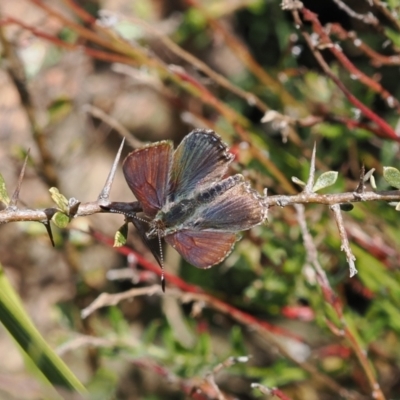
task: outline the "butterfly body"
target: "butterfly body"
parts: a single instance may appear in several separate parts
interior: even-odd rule
[[[164,141],[152,144],[142,149],[136,150],[129,154],[122,165],[127,183],[142,206],[145,215],[149,221],[148,238],[162,237],[193,265],[200,268],[207,268],[220,262],[229,254],[238,238],[238,231],[245,230],[263,222],[266,217],[266,208],[260,195],[252,189],[240,174],[225,178],[226,171],[233,158],[227,147],[213,131],[197,129],[186,136],[174,152],[172,142]]]

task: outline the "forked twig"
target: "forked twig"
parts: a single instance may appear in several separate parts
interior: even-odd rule
[[[350,278],[357,274],[357,270],[354,262],[356,258],[351,250],[347,235],[344,225],[340,206],[341,205],[337,204],[332,206],[329,208],[333,211],[336,223],[337,224],[342,244],[340,249],[345,252],[347,261],[349,265],[350,274]]]

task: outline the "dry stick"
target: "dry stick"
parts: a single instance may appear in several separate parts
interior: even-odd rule
[[[3,30],[0,25],[0,42],[2,46],[4,59],[7,60],[6,67],[9,74],[16,88],[20,98],[21,104],[24,109],[29,121],[34,140],[39,151],[41,158],[40,173],[43,177],[46,183],[50,186],[58,187],[58,178],[52,155],[49,150],[44,132],[36,120],[35,111],[31,96],[27,88],[24,67],[15,50],[5,37]]]
[[[190,53],[186,51],[170,39],[168,36],[164,35],[148,23],[138,18],[130,17],[108,10],[101,10],[108,14],[117,16],[122,19],[130,21],[143,27],[147,31],[158,38],[169,50],[205,74],[215,82],[226,89],[247,101],[248,104],[257,106],[262,112],[267,112],[270,108],[259,97],[252,93],[246,91],[235,85],[222,75],[216,72],[202,61]]]
[[[384,2],[380,0],[372,0],[374,5],[378,10],[381,13],[389,20],[396,29],[398,31],[400,31],[400,23],[398,17],[398,15],[393,15],[388,8],[388,3]]]
[[[338,7],[344,11],[351,17],[355,19],[357,19],[365,23],[365,24],[369,24],[374,26],[378,26],[379,24],[379,20],[371,13],[365,14],[361,14],[354,11],[354,10],[341,0],[333,0],[337,5]]]
[[[211,105],[229,121],[235,124],[239,134],[244,141],[249,136],[243,134],[244,130],[240,127],[247,127],[251,122],[237,113],[214,96],[206,89],[191,77],[177,68],[173,69],[166,67],[161,61],[159,66],[154,64],[154,60],[151,60],[144,64],[150,64],[158,70],[161,75],[167,75],[178,85],[202,101]],[[255,157],[263,163],[271,165],[271,172],[286,190],[289,193],[295,193],[293,188],[273,164],[265,156],[260,149],[252,147],[252,151]],[[101,59],[105,60],[121,62],[129,64],[136,64],[135,60],[131,58],[117,54],[111,54],[83,47],[84,51],[88,54]],[[85,17],[83,20],[92,22],[96,20],[83,10],[80,9],[80,17]],[[57,44],[57,38],[53,39],[47,35],[42,33],[40,36]],[[300,139],[295,134],[291,136],[295,143],[302,146]],[[66,47],[76,49],[78,46],[60,42]],[[86,36],[87,29],[85,28],[79,33]],[[35,28],[29,29],[35,34]],[[69,4],[71,0],[64,0]],[[66,24],[68,20],[63,19]],[[19,25],[24,26],[20,21]],[[140,49],[135,49],[135,51],[140,51]],[[38,0],[34,1],[38,4]],[[149,57],[145,53],[144,56]],[[59,15],[55,14],[56,18]]]
[[[81,311],[81,316],[83,319],[86,318],[96,310],[107,306],[116,305],[123,300],[132,299],[136,297],[144,295],[151,296],[158,293],[161,294],[162,292],[159,284],[148,287],[140,288],[135,288],[124,292],[113,294],[106,293],[104,292],[97,297],[92,303]]]
[[[91,57],[106,61],[118,63],[123,63],[133,65],[137,65],[136,61],[130,57],[118,54],[112,53],[107,52],[71,43],[65,42],[60,39],[56,37],[43,32],[35,27],[27,24],[22,21],[12,17],[5,17],[0,20],[0,26],[4,26],[6,25],[13,24],[17,25],[30,32],[35,36],[50,42],[59,47],[72,51],[80,50],[84,52]]]
[[[339,203],[330,207],[334,214],[335,219],[337,224],[342,244],[340,249],[345,252],[347,261],[349,265],[350,275],[351,279],[357,272],[354,262],[356,259],[350,247],[345,227],[344,226],[343,219]]]
[[[134,148],[139,148],[144,147],[146,143],[139,140],[134,137],[129,130],[124,127],[119,121],[107,114],[102,110],[90,104],[86,104],[82,106],[82,110],[92,115],[92,116],[101,120],[107,124],[112,128]]]
[[[213,18],[197,0],[185,0],[188,4],[197,9],[202,13],[213,30],[221,35],[224,39],[226,43],[231,49],[253,74],[272,92],[281,98],[284,103],[296,107],[304,113],[306,112],[304,105],[295,99],[284,87],[280,82],[270,76],[265,70],[255,59],[244,45],[232,34],[217,20]]]
[[[331,39],[322,26],[316,14],[313,13],[308,10],[303,8],[302,11],[304,18],[312,23],[314,32],[318,34],[321,39],[321,46],[329,50],[349,73],[351,77],[358,80],[375,92],[381,96],[383,100],[385,100],[389,107],[394,108],[400,113],[400,102],[391,94],[387,90],[383,88],[381,84],[368,76],[357,68],[347,57],[343,52],[343,51],[338,44],[334,44]]]
[[[318,260],[317,250],[307,227],[304,211],[304,206],[300,205],[295,206],[297,213],[298,221],[302,234],[308,261],[312,264],[317,274],[318,279],[325,301],[331,304],[336,313],[338,318],[341,323],[341,330],[339,330],[331,323],[326,324],[331,328],[333,333],[346,338],[354,352],[368,380],[372,391],[371,398],[378,400],[385,400],[385,397],[378,383],[372,366],[366,355],[365,351],[361,346],[356,337],[346,323],[343,313],[343,306],[339,298],[333,291],[326,275]]]
[[[283,207],[298,204],[319,204],[330,205],[348,203],[367,202],[371,201],[400,202],[400,190],[393,190],[391,191],[369,192],[364,192],[361,199],[357,192],[349,192],[333,194],[303,193],[305,192],[294,195],[281,195],[269,196],[264,200],[264,204],[268,207],[278,206]],[[52,216],[58,210],[55,208],[47,208],[45,209],[19,209],[14,211],[10,210],[4,210],[0,211],[0,224],[5,223],[23,221],[40,221],[47,220],[49,215]],[[97,201],[92,202],[81,203],[75,217],[87,216],[102,212],[109,212],[104,210],[98,205]],[[132,203],[119,202],[119,208],[124,207],[123,209],[128,213],[133,212],[138,212],[136,202]]]
[[[266,156],[262,148],[253,145],[250,147],[251,153],[255,159],[259,160],[259,162],[265,166],[265,167],[279,182],[283,191],[287,193],[295,193],[296,191],[292,184],[286,177],[283,173],[273,162],[270,158]],[[248,143],[252,143],[251,138],[247,131],[237,124],[235,126],[236,130],[241,138]]]
[[[248,362],[249,358],[248,356],[243,356],[241,357],[228,357],[224,362],[220,363],[213,368],[211,372],[207,373],[205,379],[204,377],[204,381],[211,385],[215,391],[218,396],[218,400],[225,400],[225,397],[215,382],[215,375],[217,374],[224,369],[229,368],[235,364],[238,363],[243,363]]]
[[[314,56],[325,73],[338,87],[352,104],[356,107],[368,118],[379,126],[382,131],[381,136],[392,139],[396,141],[400,141],[399,137],[390,125],[388,124],[369,108],[355,97],[332,71],[320,52],[316,47],[307,31],[304,28],[304,26],[300,18],[297,10],[293,10],[292,13],[296,25],[300,27],[302,34]],[[317,25],[317,15],[302,7],[301,11],[306,20],[312,21],[316,27]]]
[[[358,37],[356,31],[346,31],[340,24],[336,23],[331,23],[329,27],[330,32],[338,36],[342,40],[351,40],[354,46],[361,50],[365,55],[371,58],[371,62],[374,66],[378,67],[382,65],[400,65],[400,55],[384,55],[379,53],[373,49],[359,38]]]
[[[315,367],[310,363],[300,361],[294,357],[280,341],[276,339],[275,334],[271,333],[271,327],[264,322],[260,323],[257,319],[239,310],[208,294],[191,292],[183,293],[175,289],[169,289],[167,295],[179,297],[185,302],[193,301],[206,303],[211,308],[229,316],[233,319],[256,332],[271,344],[276,347],[281,354],[303,369],[316,379],[341,396],[350,399],[361,399],[362,397],[357,393],[348,390],[339,385],[329,377],[323,374]],[[86,318],[92,312],[99,308],[111,305],[116,305],[119,301],[124,300],[141,295],[151,295],[161,293],[160,285],[155,285],[148,288],[132,289],[122,293],[113,294],[103,293],[81,312],[82,318]],[[166,277],[170,281],[172,277]],[[160,269],[155,266],[155,270]]]
[[[260,392],[269,396],[274,396],[282,400],[291,400],[291,398],[289,397],[280,390],[276,388],[269,388],[263,385],[256,383],[252,383],[250,387],[255,388],[259,390]]]

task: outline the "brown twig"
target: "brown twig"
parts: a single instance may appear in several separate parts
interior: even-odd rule
[[[301,193],[294,195],[282,195],[268,196],[264,202],[266,206],[270,208],[274,206],[283,207],[298,204],[317,204],[330,205],[347,203],[368,202],[374,201],[393,202],[400,202],[400,190],[391,190],[393,191],[366,192],[362,195],[362,199],[356,192],[349,192],[333,194]],[[52,216],[58,210],[55,208],[49,208],[45,209],[18,209],[14,211],[10,210],[4,210],[0,211],[0,223],[6,223],[22,221],[36,221],[41,222]],[[87,216],[102,212],[108,212],[100,207],[96,202],[81,203],[75,217]],[[124,207],[125,212],[137,212],[137,203],[126,203],[120,202],[118,208]]]
[[[260,392],[269,396],[274,396],[282,400],[291,400],[291,398],[289,397],[284,393],[280,390],[276,388],[269,388],[264,385],[258,384],[259,383],[254,383],[250,386],[253,388],[255,388],[259,390]]]
[[[372,392],[370,398],[381,400],[385,400],[385,397],[378,383],[373,369],[368,359],[357,338],[346,323],[343,311],[343,305],[339,298],[334,292],[325,273],[318,260],[317,250],[310,234],[308,230],[304,212],[304,207],[301,205],[296,205],[297,217],[302,234],[308,261],[315,269],[317,276],[317,281],[320,285],[323,296],[326,302],[332,306],[336,313],[338,320],[341,325],[341,329],[338,329],[335,324],[327,320],[328,327],[330,327],[332,332],[339,336],[345,337],[356,356],[368,380]]]
[[[86,112],[96,118],[100,119],[112,128],[116,130],[122,138],[124,138],[134,149],[142,147],[146,144],[145,143],[135,138],[128,129],[125,128],[120,122],[97,107],[90,104],[84,104],[82,107],[82,111]]]
[[[321,39],[320,44],[316,47],[320,46],[329,50],[349,73],[352,79],[358,80],[382,97],[391,108],[395,108],[400,113],[400,103],[396,98],[380,85],[380,83],[371,78],[356,67],[348,58],[338,44],[334,44],[327,33],[322,26],[318,19],[317,15],[308,10],[303,7],[302,13],[306,21],[310,21],[312,24],[314,32],[318,34]]]
[[[345,227],[344,226],[342,214],[339,204],[335,204],[330,207],[334,214],[335,220],[337,224],[342,245],[341,250],[345,252],[347,261],[349,265],[350,275],[351,279],[357,272],[354,262],[356,259],[351,249],[348,239]]]
[[[377,26],[379,25],[379,21],[372,13],[362,14],[355,12],[354,10],[341,0],[333,0],[337,5],[338,7],[344,11],[351,17],[358,20],[370,25]]]
[[[384,2],[380,0],[372,0],[372,1],[374,5],[378,10],[381,13],[389,20],[396,29],[398,31],[400,31],[400,23],[397,15],[392,14],[388,7],[388,3]]]
[[[336,23],[331,23],[328,28],[331,33],[336,35],[342,40],[351,40],[354,46],[361,50],[364,54],[371,58],[371,62],[374,66],[378,67],[382,65],[400,65],[400,55],[389,55],[387,56],[379,53],[373,49],[360,39],[355,31],[346,31],[340,24]]]
[[[227,45],[237,56],[240,61],[263,83],[266,88],[280,97],[285,105],[293,106],[305,113],[304,106],[293,97],[283,86],[280,82],[269,75],[266,71],[255,59],[244,45],[216,19],[212,17],[202,5],[196,0],[185,0],[189,5],[199,10],[203,14],[211,28],[217,33],[223,37]]]
[[[27,87],[26,78],[24,67],[15,49],[7,39],[0,25],[0,41],[2,48],[3,57],[7,60],[7,71],[13,82],[21,100],[21,104],[28,118],[34,140],[41,156],[41,161],[39,169],[39,172],[49,186],[58,186],[58,178],[52,155],[49,151],[46,138],[45,133],[37,121],[35,113],[35,108],[31,96]]]
[[[391,126],[387,123],[368,107],[355,97],[333,72],[323,57],[320,51],[313,41],[309,34],[305,29],[302,21],[299,15],[299,10],[295,9],[292,12],[295,23],[301,30],[302,34],[314,56],[325,73],[336,85],[353,105],[359,109],[362,113],[379,127],[381,131],[380,133],[382,137],[386,137],[399,142],[400,138]],[[318,33],[324,32],[316,14],[303,7],[300,7],[300,11],[305,19],[312,22],[314,28]]]
[[[290,347],[283,344],[277,337],[277,335],[292,339],[297,343],[301,342],[300,338],[287,331],[272,325],[234,307],[213,296],[206,293],[197,286],[188,284],[173,274],[165,272],[167,282],[176,287],[181,291],[174,290],[173,288],[167,290],[167,295],[171,295],[176,296],[186,302],[194,301],[206,304],[211,308],[228,316],[237,322],[243,325],[251,328],[251,330],[256,332],[271,345],[272,345],[284,356],[303,369],[316,379],[341,396],[348,399],[361,399],[362,397],[356,393],[345,389],[329,377],[320,372],[318,369],[308,362],[294,354]],[[158,275],[162,274],[159,266],[148,261],[135,252],[135,255],[138,259],[139,264]],[[111,246],[113,241],[98,232],[93,232],[94,237],[98,240]],[[120,253],[128,257],[133,251],[125,247],[115,248]]]
[[[151,25],[141,19],[130,16],[129,17],[107,10],[101,10],[104,12],[117,16],[118,18],[128,20],[142,27],[156,37],[173,53],[190,64],[195,68],[201,71],[219,85],[224,88],[242,98],[251,105],[254,105],[259,108],[263,113],[270,109],[259,97],[252,93],[246,91],[235,85],[222,75],[218,73],[198,58],[186,51],[175,43],[169,37],[164,35]]]

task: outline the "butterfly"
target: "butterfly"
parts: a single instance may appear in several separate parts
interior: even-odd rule
[[[195,129],[185,137],[175,151],[171,141],[163,141],[154,143],[130,153],[123,162],[123,173],[129,187],[141,205],[149,228],[145,234],[141,234],[146,243],[153,238],[162,238],[180,253],[183,258],[196,267],[201,268],[208,268],[223,261],[230,253],[239,237],[237,232],[249,229],[263,222],[267,215],[267,208],[263,197],[253,190],[241,174],[225,177],[229,164],[235,159],[219,136],[213,130]],[[144,225],[136,223],[142,230]]]

